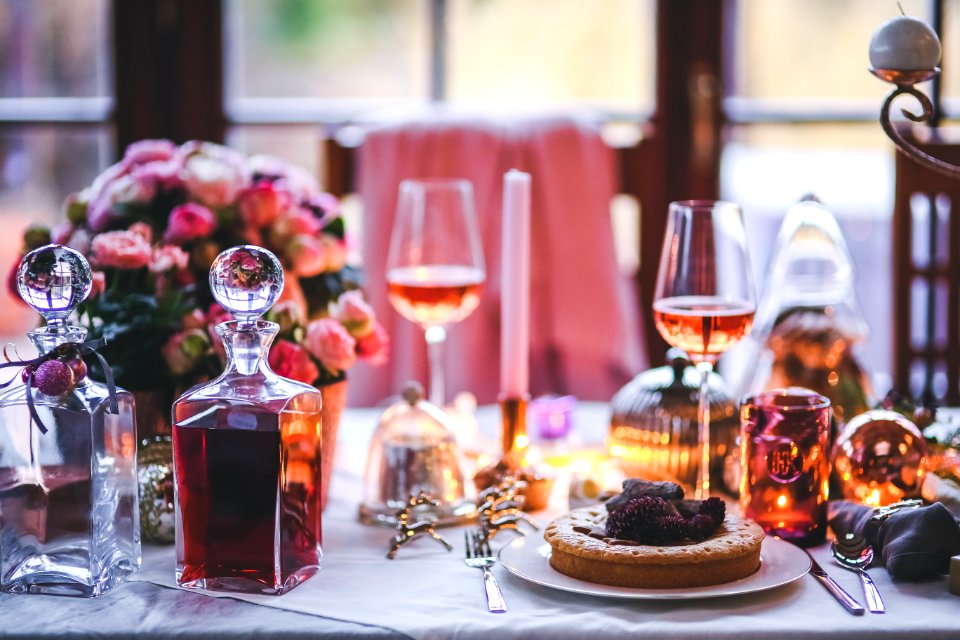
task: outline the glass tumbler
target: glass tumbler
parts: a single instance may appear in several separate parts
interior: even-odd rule
[[[741,457],[742,469],[740,499],[743,514],[759,523],[767,533],[803,546],[812,546],[824,542],[827,525],[827,508],[829,477],[829,443],[831,408],[829,399],[808,389],[794,387],[763,392],[745,397],[741,403]]]

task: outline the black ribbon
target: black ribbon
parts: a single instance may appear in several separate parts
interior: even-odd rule
[[[75,342],[67,342],[59,345],[49,352],[31,360],[11,360],[7,357],[8,361],[0,364],[0,369],[18,367],[27,369],[26,394],[28,409],[32,420],[37,426],[41,433],[45,434],[49,431],[43,424],[36,408],[32,390],[34,371],[41,364],[48,361],[72,356],[74,351],[80,356],[92,355],[97,358],[103,371],[108,392],[109,409],[114,415],[119,413],[115,380],[111,369],[105,358],[97,350],[107,345],[106,338],[99,338],[81,343]],[[8,388],[16,379],[15,375],[5,383],[0,384],[0,389]]]

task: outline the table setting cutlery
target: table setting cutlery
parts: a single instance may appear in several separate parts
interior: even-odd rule
[[[506,605],[498,584],[490,569],[496,562],[489,543],[482,532],[467,530],[465,534],[465,564],[469,567],[482,569],[485,590],[489,613],[506,613]]]
[[[810,557],[811,565],[810,573],[822,584],[847,611],[854,615],[863,615],[865,610],[854,597],[848,593],[832,578],[825,571],[811,554],[807,550],[807,555]]]
[[[831,544],[831,552],[836,562],[841,566],[857,573],[861,581],[868,609],[873,613],[885,613],[885,607],[877,587],[865,569],[870,566],[874,558],[874,552],[872,546],[868,544],[863,537],[852,533],[848,533],[834,540]]]

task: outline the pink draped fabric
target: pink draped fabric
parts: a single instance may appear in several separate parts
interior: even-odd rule
[[[582,399],[606,400],[644,365],[633,285],[617,268],[609,207],[615,191],[616,170],[613,151],[603,142],[596,127],[571,117],[520,118],[504,120],[440,117],[426,121],[385,125],[369,130],[358,154],[358,185],[364,212],[363,253],[367,295],[392,339],[390,363],[378,368],[362,365],[350,373],[351,402],[356,406],[376,404],[397,393],[408,379],[427,381],[426,351],[421,329],[397,315],[387,300],[385,266],[399,183],[406,178],[461,177],[473,182],[488,278],[479,308],[468,319],[450,328],[446,353],[446,391],[448,400],[459,391],[471,391],[481,403],[495,402],[499,387],[502,182],[504,173],[513,167],[532,174],[531,333],[530,394],[571,393]]]

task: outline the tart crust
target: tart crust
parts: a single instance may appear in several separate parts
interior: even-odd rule
[[[607,513],[603,505],[575,509],[550,523],[544,535],[552,550],[549,562],[554,569],[568,576],[594,583],[635,588],[677,588],[709,586],[734,581],[751,575],[759,568],[761,543],[764,537],[763,529],[752,521],[728,514],[712,536],[704,541],[661,546],[605,541],[575,530],[604,529]]]

